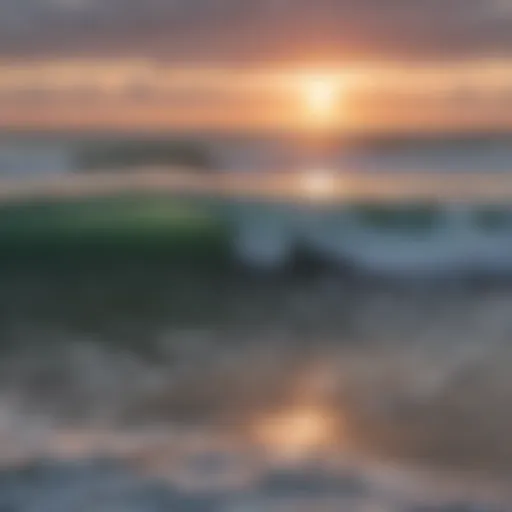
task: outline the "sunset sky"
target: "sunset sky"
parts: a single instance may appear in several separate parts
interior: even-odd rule
[[[0,0],[0,126],[6,128],[53,129],[132,129],[309,130],[323,128],[427,131],[473,129],[512,129],[512,5],[510,0],[91,0]]]

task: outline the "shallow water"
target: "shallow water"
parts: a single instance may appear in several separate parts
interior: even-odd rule
[[[207,320],[200,329],[192,320],[190,326],[174,326],[164,312],[150,320],[154,335],[144,335],[145,318],[130,319],[140,323],[138,346],[152,345],[136,351],[108,341],[109,330],[86,333],[83,327],[64,328],[56,316],[49,325],[29,305],[31,281],[16,304],[21,324],[2,333],[11,348],[0,361],[0,460],[5,469],[0,475],[0,505],[17,512],[95,510],[149,511],[346,510],[433,510],[512,510],[508,485],[512,463],[508,440],[511,424],[510,348],[512,293],[506,289],[481,291],[350,288],[332,281],[302,283],[230,284],[231,313],[223,322]],[[81,287],[73,286],[75,298]]]
[[[273,511],[289,510],[364,511],[370,510],[431,511],[503,511],[512,509],[512,496],[504,481],[491,481],[465,474],[434,471],[388,462],[369,461],[339,452],[308,459],[283,460],[269,453],[210,435],[206,430],[175,432],[169,427],[138,431],[87,430],[79,431],[53,429],[40,436],[41,457],[34,461],[8,461],[8,467],[0,472],[0,506],[7,510],[26,512],[38,511],[69,512],[86,510],[153,511]]]

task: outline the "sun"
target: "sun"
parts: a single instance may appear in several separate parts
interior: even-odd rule
[[[302,92],[303,100],[307,110],[308,116],[311,120],[327,123],[336,119],[338,114],[338,109],[343,92],[343,85],[340,81],[328,76],[318,76],[316,77],[309,77],[303,80],[302,85]]]
[[[325,79],[315,79],[307,86],[308,88],[306,92],[308,104],[313,111],[323,111],[330,110],[336,102],[336,93],[337,93],[335,84]]]

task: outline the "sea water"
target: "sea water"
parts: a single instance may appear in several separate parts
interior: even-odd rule
[[[389,291],[352,290],[341,285],[269,283],[254,290],[254,281],[240,283],[223,296],[233,325],[178,328],[169,322],[173,281],[158,274],[154,279],[160,284],[138,300],[142,304],[160,296],[161,316],[150,314],[150,325],[127,310],[121,318],[75,331],[67,322],[73,305],[91,304],[81,320],[98,311],[107,318],[115,306],[139,293],[126,274],[121,289],[105,276],[74,276],[67,294],[51,274],[2,284],[3,342],[18,349],[0,359],[0,510],[20,512],[191,512],[347,511],[460,512],[512,511],[506,471],[495,478],[472,473],[475,467],[497,470],[510,460],[509,441],[511,294],[500,289],[469,296],[459,291],[412,295]],[[512,157],[504,143],[475,146],[457,144],[432,148],[358,148],[338,155],[340,167],[349,164],[361,172],[392,168],[406,172],[434,168],[454,172],[472,167],[476,173],[490,169],[508,171]],[[16,178],[47,176],[76,171],[71,143],[36,144],[10,140],[1,147],[4,174]],[[260,172],[279,166],[289,170],[293,151],[276,149],[277,143],[234,145],[226,141],[215,145],[222,168]],[[266,243],[265,262],[281,256],[279,227],[296,218],[298,213],[279,207],[249,210],[243,220],[257,232],[248,256]],[[323,413],[340,418],[340,443],[308,454],[309,431]],[[121,330],[126,336],[139,333],[141,343],[148,342],[150,330],[158,342],[158,357],[148,357],[109,344],[115,322],[126,322]],[[339,224],[329,225],[327,213],[310,210],[304,221],[317,244],[331,243]],[[261,416],[275,425],[261,440],[243,435],[258,429]],[[200,409],[193,423],[182,422],[183,403]],[[57,300],[52,322],[41,314]],[[386,237],[389,254],[406,240],[402,236],[391,245]],[[367,248],[367,254],[378,255],[375,238]],[[216,407],[228,415],[221,421],[214,421]],[[298,451],[283,450],[294,438]],[[444,468],[448,460],[461,472]],[[264,321],[251,314],[264,312]],[[387,456],[376,457],[379,447]]]
[[[512,249],[512,218],[497,230],[483,231],[476,226],[478,213],[470,210],[455,215],[453,205],[440,204],[432,227],[421,232],[399,229],[384,229],[356,221],[346,214],[344,204],[326,207],[321,204],[301,206],[238,201],[231,211],[236,220],[237,230],[235,245],[238,256],[247,264],[267,268],[285,265],[297,243],[304,243],[328,258],[342,262],[349,261],[371,272],[392,275],[436,274],[440,275],[477,272],[488,274],[512,273],[512,260],[507,256]],[[480,176],[512,175],[512,146],[505,136],[361,139],[350,142],[342,139],[323,145],[304,138],[229,135],[221,136],[195,137],[210,150],[218,173],[233,171],[257,175],[265,173],[349,173],[378,175],[379,173],[438,174],[474,173]],[[88,139],[77,137],[40,137],[0,137],[0,177],[16,180],[41,179],[80,172],[79,150]]]

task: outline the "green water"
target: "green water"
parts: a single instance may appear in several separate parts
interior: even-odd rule
[[[5,204],[0,207],[0,260],[37,265],[43,262],[70,263],[84,263],[112,259],[123,262],[139,258],[152,260],[175,261],[216,264],[227,256],[229,233],[228,224],[219,205],[207,200],[170,198],[165,196],[152,196],[138,195],[72,200],[51,200]]]

